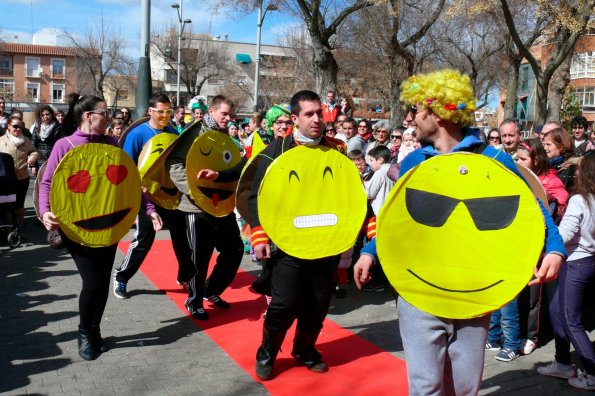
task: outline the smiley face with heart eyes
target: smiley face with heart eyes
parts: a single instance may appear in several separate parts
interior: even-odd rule
[[[108,246],[118,242],[127,232],[140,208],[140,178],[134,163],[124,151],[114,146],[93,143],[77,147],[70,151],[63,157],[55,171],[50,192],[50,205],[60,224],[60,229],[71,239],[80,244],[93,247]]]

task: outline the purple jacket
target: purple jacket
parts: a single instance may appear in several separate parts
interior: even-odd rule
[[[43,214],[50,211],[50,201],[49,201],[52,178],[56,168],[65,154],[73,148],[89,143],[103,143],[118,147],[117,140],[111,136],[82,132],[79,127],[71,136],[60,139],[56,142],[48,159],[45,165],[45,169],[39,184],[39,213],[42,218]],[[155,212],[155,208],[143,193],[141,203],[141,209],[145,209],[148,216]]]

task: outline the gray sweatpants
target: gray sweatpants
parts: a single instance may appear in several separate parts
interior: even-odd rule
[[[490,314],[471,319],[448,319],[434,316],[418,309],[400,297],[397,304],[400,332],[405,352],[408,376],[409,396],[426,395],[477,395],[481,384],[484,362],[485,346],[490,319]]]

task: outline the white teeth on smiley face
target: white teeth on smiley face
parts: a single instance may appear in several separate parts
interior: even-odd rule
[[[334,214],[320,214],[318,215],[298,216],[294,218],[293,223],[294,227],[299,228],[311,228],[328,226],[332,226],[336,225],[338,221],[338,217]]]

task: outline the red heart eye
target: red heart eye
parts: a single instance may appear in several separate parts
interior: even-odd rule
[[[68,177],[67,182],[67,186],[72,192],[77,193],[85,193],[87,189],[90,182],[90,176],[89,172],[85,170],[82,170]]]
[[[118,185],[126,179],[128,172],[127,168],[123,165],[109,165],[106,171],[106,175],[109,181],[114,185]]]

